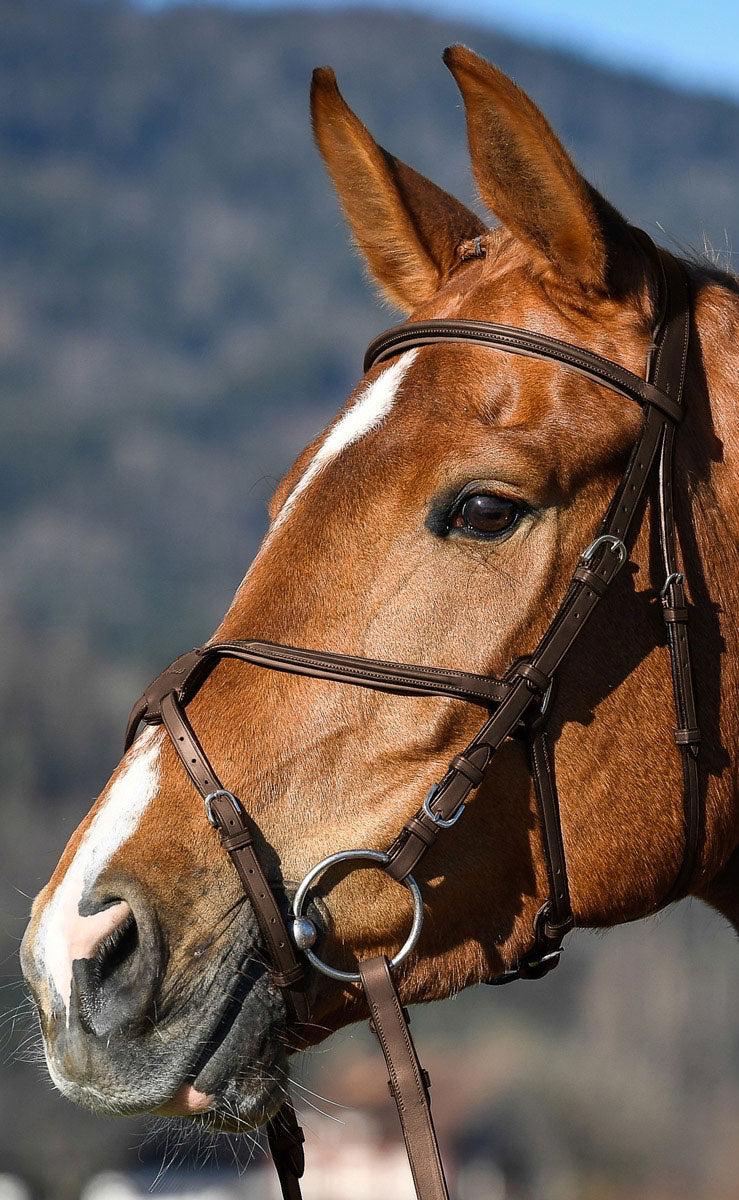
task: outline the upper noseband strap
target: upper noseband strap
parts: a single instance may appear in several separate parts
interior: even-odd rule
[[[149,686],[129,714],[124,748],[128,749],[133,742],[139,723],[159,724],[162,720],[162,702],[167,695],[174,695],[181,706],[188,702],[222,658],[231,658],[274,670],[356,685],[400,695],[416,696],[433,695],[463,700],[488,709],[504,700],[510,691],[509,683],[471,672],[384,660],[367,659],[256,640],[232,640],[207,645],[189,652],[176,660]],[[201,750],[200,763],[208,762]],[[199,785],[185,762],[194,782]]]
[[[220,657],[232,657],[271,669],[356,685],[403,695],[437,695],[459,699],[488,708],[502,701],[510,690],[507,684],[484,675],[453,669],[439,668],[393,661],[372,659],[295,647],[261,641],[237,641],[218,642],[209,648]]]

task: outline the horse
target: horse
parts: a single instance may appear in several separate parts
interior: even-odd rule
[[[49,1072],[63,1095],[97,1112],[178,1115],[213,1129],[253,1130],[283,1111],[289,1058],[367,1014],[364,963],[390,963],[399,1004],[435,1001],[472,985],[549,968],[569,927],[605,928],[637,919],[684,895],[698,897],[739,929],[737,638],[739,492],[736,341],[739,307],[737,281],[709,263],[679,260],[685,291],[684,416],[674,446],[674,505],[661,522],[657,484],[633,501],[629,535],[602,534],[603,516],[648,422],[634,398],[676,419],[668,387],[614,388],[613,379],[652,379],[666,260],[581,175],[538,107],[498,69],[460,45],[443,54],[464,99],[471,165],[483,201],[500,222],[491,229],[463,204],[379,146],[342,97],[330,68],[314,71],[310,97],[314,133],[355,241],[383,294],[411,320],[370,356],[366,374],[328,429],[305,449],[271,498],[269,531],[213,639],[135,710],[127,751],[34,904],[22,948],[22,968],[37,1005]],[[528,686],[557,762],[531,765],[515,719],[483,771],[471,756],[481,703],[492,713]],[[557,621],[574,579],[599,601],[553,680],[532,655]],[[400,828],[429,840],[413,861],[415,927],[409,940],[408,870],[385,871]],[[567,881],[567,918],[552,934],[552,857],[558,846]],[[674,520],[679,568],[659,575],[661,548]],[[484,329],[519,332],[516,354],[484,343]],[[694,698],[699,730],[675,720],[671,665],[679,708]],[[446,807],[437,781],[453,777],[463,798]],[[288,948],[282,932],[292,905],[296,919]],[[689,775],[692,817],[679,798]],[[363,864],[347,862],[348,847],[362,848]],[[532,960],[532,928],[545,945]],[[689,620],[690,643],[673,641]]]

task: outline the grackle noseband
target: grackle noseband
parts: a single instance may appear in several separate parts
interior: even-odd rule
[[[270,957],[272,981],[282,990],[293,1027],[309,1020],[305,972],[296,949],[318,970],[339,981],[361,983],[388,1068],[390,1090],[397,1105],[418,1200],[449,1200],[430,1111],[428,1075],[420,1065],[390,971],[416,946],[423,918],[423,902],[412,872],[443,831],[461,819],[469,794],[482,784],[496,750],[511,735],[525,739],[539,810],[548,877],[548,898],[536,915],[531,946],[515,966],[489,982],[499,984],[522,978],[540,978],[558,963],[565,934],[574,926],[556,786],[545,728],[556,674],[575,640],[628,557],[635,517],[655,465],[657,472],[657,533],[663,577],[660,596],[671,660],[676,716],[675,740],[682,761],[685,844],[681,867],[660,907],[684,895],[691,884],[702,836],[697,755],[700,741],[689,652],[684,577],[678,566],[673,491],[675,433],[683,414],[683,397],[690,325],[690,304],[686,277],[678,261],[638,230],[631,232],[656,264],[660,281],[658,311],[644,379],[603,357],[566,342],[523,329],[477,321],[435,320],[399,325],[373,340],[365,356],[365,371],[405,350],[445,342],[469,343],[556,362],[644,406],[644,421],[619,485],[592,544],[581,554],[566,595],[534,652],[513,662],[501,680],[468,672],[369,659],[249,640],[210,643],[179,658],[149,687],[131,713],[125,744],[131,746],[140,722],[163,723],[190,778],[204,798],[207,818],[218,830],[250,900]],[[486,722],[429,793],[386,852],[365,849],[339,850],[312,868],[294,894],[291,931],[255,852],[251,824],[240,802],[218,779],[186,715],[186,705],[222,658],[233,658],[263,667],[402,694],[449,696],[487,709]],[[390,962],[384,955],[359,963],[357,972],[340,971],[324,963],[312,948],[319,934],[303,910],[315,880],[339,862],[373,863],[411,891],[414,907],[413,927],[405,944]],[[303,1135],[289,1100],[267,1124],[267,1134],[285,1200],[299,1200]]]

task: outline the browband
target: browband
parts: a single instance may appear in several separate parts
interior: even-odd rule
[[[395,326],[377,337],[370,343],[365,355],[364,370],[369,371],[372,367],[405,350],[443,342],[478,343],[519,355],[560,362],[571,370],[584,376],[627,398],[643,405],[653,405],[674,422],[679,423],[683,415],[682,405],[658,387],[612,361],[576,345],[542,334],[510,326],[470,320],[430,320]]]

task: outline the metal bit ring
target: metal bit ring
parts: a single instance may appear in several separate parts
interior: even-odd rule
[[[303,909],[310,887],[318,877],[331,867],[343,861],[363,860],[375,863],[383,869],[389,864],[390,858],[386,853],[367,849],[357,849],[338,852],[323,859],[308,872],[299,885],[293,900],[293,913],[296,926],[299,922],[303,929],[305,920]],[[415,947],[422,929],[424,912],[421,891],[412,875],[408,875],[401,882],[410,892],[413,899],[414,910],[411,931],[406,941],[389,963],[391,969],[397,967]],[[362,982],[359,972],[342,971],[323,962],[308,945],[303,944],[300,948],[314,967],[327,976],[341,982]]]

